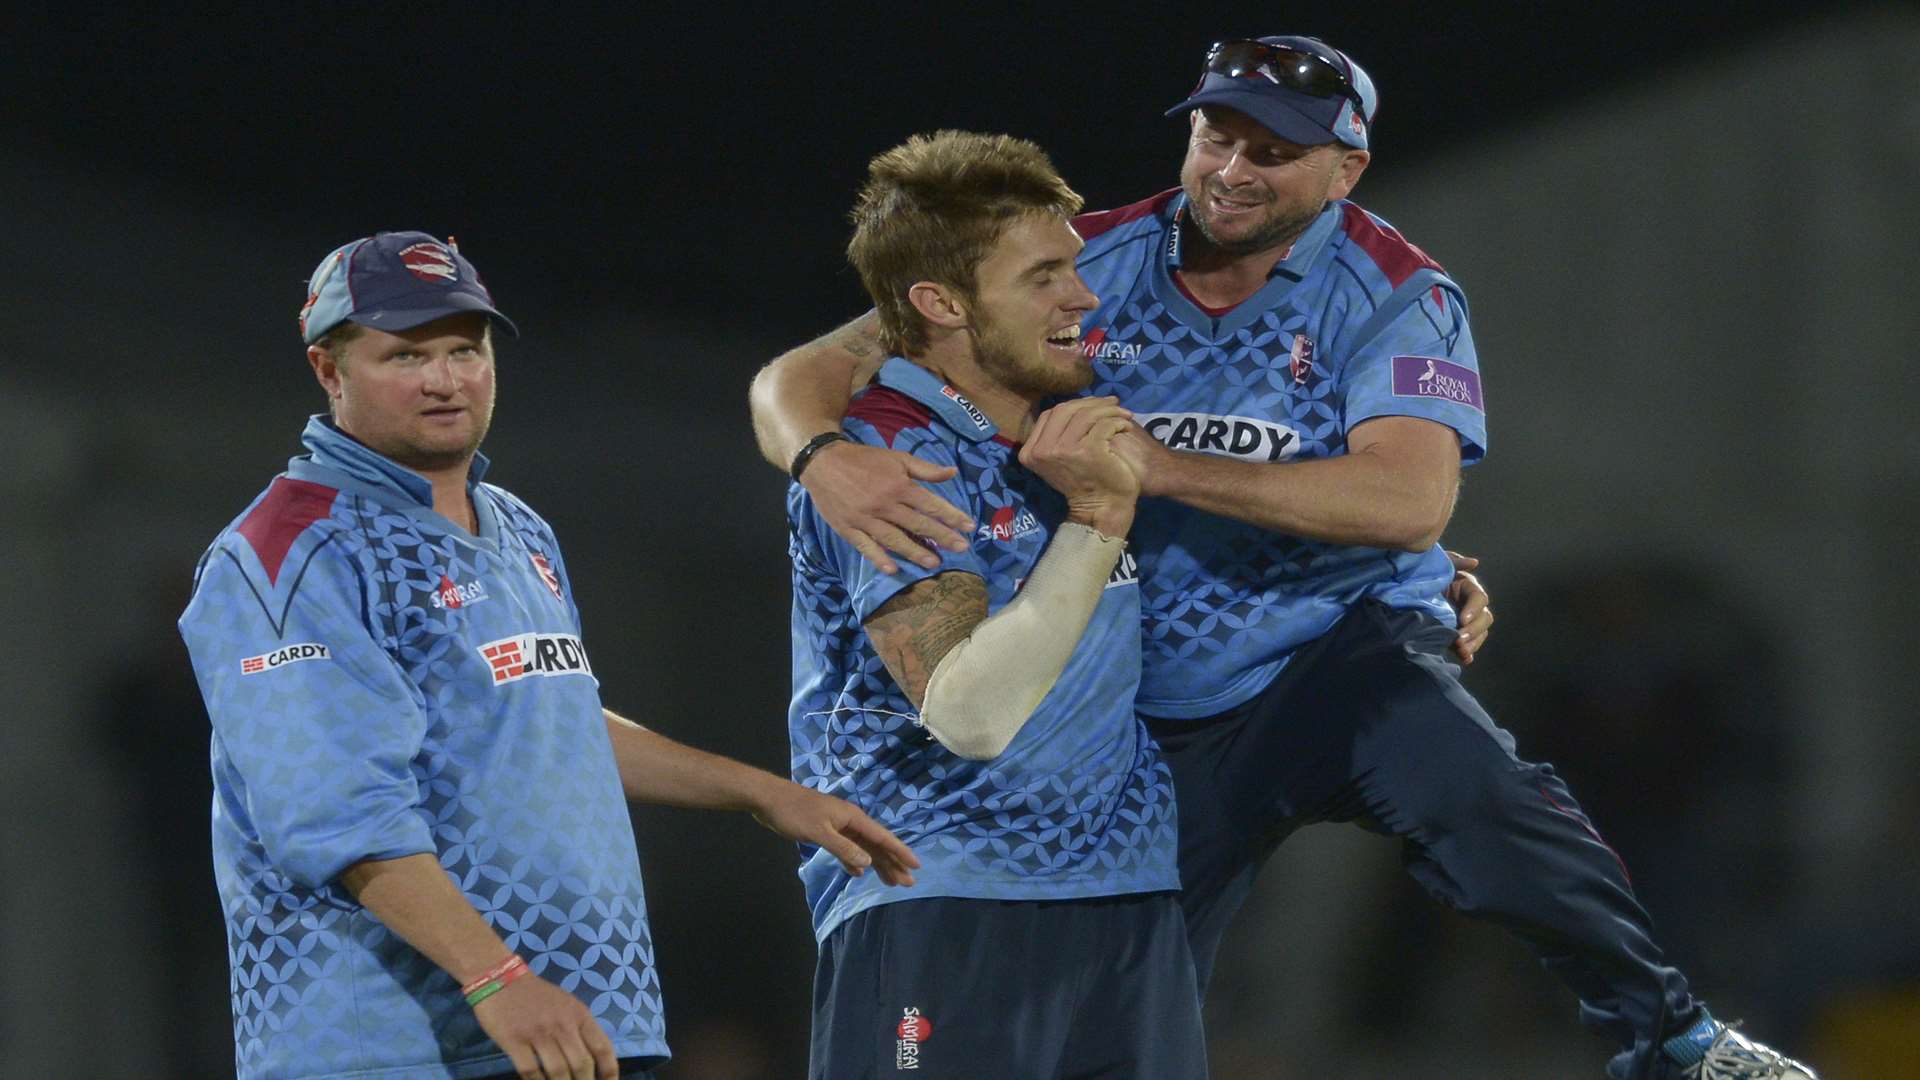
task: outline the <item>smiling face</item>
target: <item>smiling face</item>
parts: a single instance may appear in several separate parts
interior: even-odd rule
[[[315,345],[308,349],[309,362],[332,401],[336,425],[366,446],[402,465],[424,474],[465,470],[488,431],[494,404],[494,361],[486,316],[460,313],[395,334],[367,327],[330,349]]]
[[[1229,255],[1247,255],[1290,245],[1330,201],[1346,197],[1369,161],[1369,153],[1337,143],[1307,146],[1284,140],[1244,114],[1228,108],[1204,107],[1190,114],[1190,142],[1180,176],[1192,219],[1205,240]]]
[[[1098,299],[1079,278],[1073,262],[1083,244],[1063,216],[1043,212],[1023,215],[1005,228],[976,272],[967,328],[975,359],[982,371],[1006,389],[1030,401],[1077,392],[1090,384],[1093,370],[1079,343],[1081,317],[1098,306]]]

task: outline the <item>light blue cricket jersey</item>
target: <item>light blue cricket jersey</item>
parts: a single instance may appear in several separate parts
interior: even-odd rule
[[[513,495],[479,480],[487,462],[477,457],[471,476],[478,537],[432,512],[429,483],[314,417],[302,435],[306,448],[202,556],[192,600],[179,622],[212,720],[213,858],[227,923],[239,1078],[463,1078],[511,1071],[511,1063],[483,1033],[452,978],[381,925],[333,879],[354,862],[432,852],[469,901],[537,974],[580,997],[611,1036],[619,1056],[662,1059],[668,1054],[635,842],[560,550],[549,526]]]
[[[893,680],[862,630],[862,622],[898,591],[940,572],[966,572],[986,581],[990,613],[1011,601],[1065,515],[1064,500],[1018,463],[1017,450],[971,402],[926,370],[896,356],[850,409],[844,428],[855,439],[958,468],[957,477],[931,487],[980,523],[967,553],[940,552],[943,565],[931,572],[901,560],[899,573],[884,576],[821,521],[806,490],[793,484],[788,500],[793,570],[793,693],[789,722],[794,780],[853,801],[910,845],[924,864],[912,889],[883,887],[875,874],[851,879],[827,852],[805,847],[800,872],[820,940],[849,915],[880,904],[935,896],[1030,900],[1083,898],[1177,889],[1176,820],[1170,773],[1132,708],[1140,669],[1139,590],[1131,559],[1124,556],[1063,673],[1003,754],[981,763],[953,755],[920,726],[915,708]]]
[[[1466,465],[1480,460],[1486,444],[1484,401],[1464,296],[1438,265],[1381,220],[1348,201],[1331,203],[1297,240],[1260,292],[1219,316],[1203,311],[1174,281],[1185,222],[1185,197],[1177,189],[1117,210],[1081,216],[1073,224],[1086,242],[1077,269],[1103,303],[1083,323],[1083,341],[1097,373],[1091,394],[1115,395],[1157,439],[1171,447],[1269,463],[1344,454],[1348,431],[1370,418],[1398,415],[1432,419],[1457,431]],[[1145,646],[1139,710],[1153,716],[1188,720],[1217,714],[1257,695],[1278,673],[1292,650],[1324,633],[1358,600],[1371,597],[1396,607],[1425,609],[1451,626],[1455,616],[1441,595],[1453,572],[1439,545],[1423,553],[1345,546],[1282,535],[1159,499],[1143,500],[1132,534],[1141,572]]]

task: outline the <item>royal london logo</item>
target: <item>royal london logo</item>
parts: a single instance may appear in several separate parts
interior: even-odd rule
[[[1135,413],[1135,421],[1157,440],[1173,449],[1194,451],[1258,462],[1274,462],[1293,457],[1300,448],[1300,435],[1293,430],[1276,424],[1245,417],[1199,413]]]
[[[1473,369],[1442,358],[1409,355],[1391,357],[1392,392],[1397,397],[1438,398],[1484,412],[1484,402],[1478,373]]]
[[[490,642],[477,648],[491,670],[493,684],[497,686],[536,676],[593,675],[580,639],[571,635],[527,633]]]
[[[429,599],[430,605],[437,609],[460,609],[485,600],[489,597],[483,581],[477,579],[467,584],[458,584],[443,574],[436,590]]]
[[[1037,519],[1031,511],[1022,509],[1016,512],[1013,506],[1003,506],[996,511],[988,521],[978,527],[979,539],[1002,542],[1010,542],[1036,530],[1040,527]]]
[[[896,1070],[919,1070],[923,1044],[930,1036],[934,1028],[930,1020],[915,1006],[903,1007],[902,1017],[896,1027]]]
[[[956,404],[973,422],[980,431],[991,430],[992,424],[980,409],[950,385],[943,385],[940,390],[941,394]]]
[[[241,659],[241,675],[258,674],[299,662],[330,659],[330,651],[327,646],[317,643],[300,643],[286,646],[268,653]]]

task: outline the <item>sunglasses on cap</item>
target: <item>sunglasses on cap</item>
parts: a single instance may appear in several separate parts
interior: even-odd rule
[[[1220,75],[1232,78],[1262,78],[1276,85],[1316,98],[1348,97],[1363,114],[1364,102],[1346,73],[1331,61],[1313,52],[1254,40],[1232,40],[1215,43],[1209,51],[1196,94],[1208,75]]]

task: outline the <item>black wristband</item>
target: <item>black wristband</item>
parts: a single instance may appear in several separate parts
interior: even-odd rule
[[[797,483],[802,473],[815,455],[822,447],[837,441],[852,441],[845,433],[836,430],[820,433],[807,442],[797,453],[789,470],[791,478]]]

